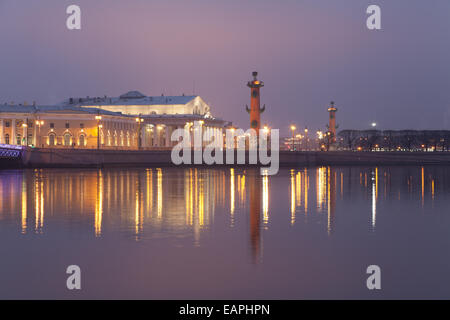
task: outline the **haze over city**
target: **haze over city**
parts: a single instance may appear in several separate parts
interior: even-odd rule
[[[267,107],[261,121],[287,135],[290,122],[313,129],[324,128],[328,118],[327,107],[331,100],[336,100],[338,129],[366,129],[375,121],[380,129],[446,129],[450,124],[450,18],[450,2],[446,0],[424,1],[363,1],[359,0],[339,1],[326,0],[292,1],[202,1],[147,1],[141,0],[123,1],[99,0],[22,2],[5,0],[0,2],[0,37],[3,49],[0,53],[0,103],[21,103],[54,104],[72,96],[117,96],[130,90],[138,90],[148,95],[198,94],[211,104],[214,116],[226,119],[243,128],[249,127],[245,105],[251,100],[246,84],[254,70],[265,83],[260,99]],[[382,11],[382,31],[371,31],[366,28],[366,8],[371,4],[378,4]],[[82,30],[71,31],[66,28],[66,7],[71,4],[80,5],[82,12]]]

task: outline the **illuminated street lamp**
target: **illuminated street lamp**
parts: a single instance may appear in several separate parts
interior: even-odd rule
[[[319,140],[323,139],[323,133],[320,129],[319,131],[318,129],[317,134]]]
[[[305,146],[306,148],[304,149],[308,150],[308,130],[306,126],[304,130],[305,134]]]
[[[291,125],[291,127],[290,127],[292,131],[292,151],[294,151],[295,145],[294,147],[295,137],[295,133],[296,127],[295,125]]]
[[[374,122],[370,125],[374,128],[378,125],[376,124],[378,123]]]

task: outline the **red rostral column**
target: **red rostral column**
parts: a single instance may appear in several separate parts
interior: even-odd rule
[[[335,106],[334,102],[333,101],[330,103],[330,107],[328,108],[329,116],[329,132],[331,132],[332,136],[331,142],[332,141],[334,144],[336,141],[336,115],[335,115],[338,109]]]
[[[247,86],[251,88],[251,105],[249,110],[248,105],[246,105],[246,109],[250,116],[250,127],[256,130],[257,134],[259,134],[260,124],[260,115],[265,109],[265,105],[260,109],[260,88],[264,86],[264,82],[257,80],[257,71],[252,73],[254,80],[247,82]]]

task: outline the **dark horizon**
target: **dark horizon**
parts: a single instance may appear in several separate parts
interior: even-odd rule
[[[260,79],[266,83],[260,95],[267,107],[261,123],[281,129],[281,135],[288,135],[291,122],[302,129],[306,126],[313,131],[324,128],[328,120],[327,107],[331,100],[336,101],[338,131],[345,129],[369,129],[372,122],[376,122],[379,129],[447,129],[450,124],[450,44],[447,40],[450,34],[450,1],[439,0],[428,3],[424,1],[362,1],[350,0],[340,4],[330,0],[312,1],[232,1],[212,3],[203,0],[166,2],[160,1],[76,1],[82,11],[82,30],[70,32],[65,26],[67,1],[42,0],[37,3],[20,3],[10,0],[0,1],[0,36],[6,49],[0,52],[0,102],[54,104],[73,96],[116,96],[131,90],[138,90],[147,95],[180,95],[196,93],[211,105],[214,116],[228,120],[243,128],[249,127],[245,104],[249,103],[250,93],[245,84],[251,78],[251,71],[258,71]],[[367,6],[378,3],[382,11],[382,31],[369,31],[365,26]]]

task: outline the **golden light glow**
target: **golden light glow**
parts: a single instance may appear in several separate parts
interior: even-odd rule
[[[291,225],[294,225],[295,221],[295,181],[294,172],[295,172],[292,168],[291,173],[291,212]]]
[[[326,182],[327,184],[326,175],[326,168],[324,167],[318,167],[316,171],[316,191],[317,203],[317,207],[319,211],[323,210],[326,199],[326,193],[327,189]]]
[[[43,226],[44,222],[44,204],[43,185],[43,181],[38,171],[36,169],[35,176],[35,228],[35,232],[38,233],[42,233]]]
[[[374,231],[376,224],[376,214],[377,196],[377,191],[378,185],[377,187],[378,179],[378,172],[376,169],[375,176],[372,180],[372,227]]]
[[[308,196],[309,182],[309,178],[307,169],[305,167],[304,172],[304,205],[305,215],[307,215],[308,209]]]
[[[431,184],[431,190],[432,196],[432,200],[434,200],[435,196],[435,181],[436,180],[432,179]]]
[[[331,198],[332,194],[331,187],[332,182],[330,181],[331,177],[331,170],[329,166],[326,171],[327,195],[327,232],[329,236],[332,230],[332,205]]]
[[[268,215],[269,207],[269,184],[268,175],[264,175],[263,178],[262,183],[263,181],[263,197],[262,201],[263,211],[263,223],[265,226],[266,229],[269,221],[269,213]]]
[[[424,167],[422,167],[421,170],[421,192],[422,208],[424,205],[424,198],[425,182],[424,171]]]
[[[152,169],[146,169],[146,197],[147,211],[148,213],[152,212],[153,206],[153,174]]]
[[[186,224],[188,225],[192,225],[193,223],[193,201],[194,203],[193,196],[193,174],[192,169],[189,169],[189,173],[187,173],[187,178],[185,181],[185,196]]]
[[[27,229],[27,188],[25,176],[23,176],[22,185],[22,189],[21,196],[22,200],[21,215],[21,224],[22,228],[21,229],[23,234],[25,234]]]
[[[230,168],[230,213],[232,217],[232,225],[234,221],[234,219],[233,219],[235,208],[235,179],[234,168]]]
[[[161,167],[155,171],[151,169],[141,169],[121,171],[115,170],[99,170],[68,177],[65,173],[42,170],[35,170],[27,173],[7,187],[5,183],[0,183],[0,218],[5,219],[10,211],[18,214],[11,217],[17,222],[19,233],[35,232],[42,233],[44,225],[44,213],[52,219],[70,212],[75,215],[82,213],[89,216],[79,216],[83,219],[87,217],[97,237],[104,236],[103,216],[110,226],[116,228],[126,223],[126,228],[132,236],[144,234],[144,226],[152,224],[150,229],[167,228],[176,232],[192,232],[195,236],[196,241],[200,241],[203,230],[214,221],[214,210],[230,206],[231,224],[241,227],[246,223],[247,215],[237,219],[239,210],[246,211],[250,202],[246,200],[245,188],[250,186],[252,194],[259,186],[262,195],[257,196],[260,225],[264,230],[268,228],[271,216],[269,211],[270,197],[270,177],[263,174],[260,180],[250,180],[254,185],[245,185],[249,169],[241,168],[220,169],[214,170],[190,168],[184,170],[181,175],[170,171],[163,175]],[[432,170],[425,172],[425,167],[417,167],[413,174],[403,174],[391,184],[391,174],[386,169],[375,167],[371,170],[354,168],[350,171],[328,167],[314,168],[311,173],[316,180],[313,195],[313,212],[318,212],[316,217],[307,216],[309,196],[309,178],[307,169],[290,170],[285,182],[289,184],[288,225],[303,222],[303,216],[298,220],[298,213],[305,211],[304,221],[320,222],[324,232],[333,233],[336,209],[336,195],[339,189],[342,197],[348,197],[351,191],[355,193],[355,199],[368,199],[370,208],[367,215],[369,229],[375,230],[377,219],[377,211],[378,201],[397,201],[404,192],[408,192],[412,199],[429,197],[430,206],[434,205],[440,191],[445,191],[439,184],[442,171]],[[345,178],[357,182],[359,174],[359,185],[352,187],[348,180],[347,195],[343,195]],[[173,178],[180,179],[183,184],[173,183]],[[153,195],[153,186],[157,195]]]
[[[302,176],[301,172],[297,172],[296,177],[296,205],[299,207],[301,207],[302,186]]]
[[[201,179],[199,185],[199,193],[198,200],[199,198],[198,205],[199,225],[202,226],[205,224],[205,217],[204,198],[205,194],[204,190],[204,186],[203,179]]]
[[[291,127],[290,127],[292,131],[295,131],[296,130],[296,126],[295,125],[291,125]]]
[[[100,237],[102,232],[102,227],[103,205],[103,177],[102,172],[100,169],[97,174],[97,187],[95,207],[95,220],[94,225],[95,235],[96,237]]]
[[[157,217],[160,218],[162,217],[163,197],[163,195],[162,180],[163,180],[162,169],[160,168],[155,169],[157,170]]]

